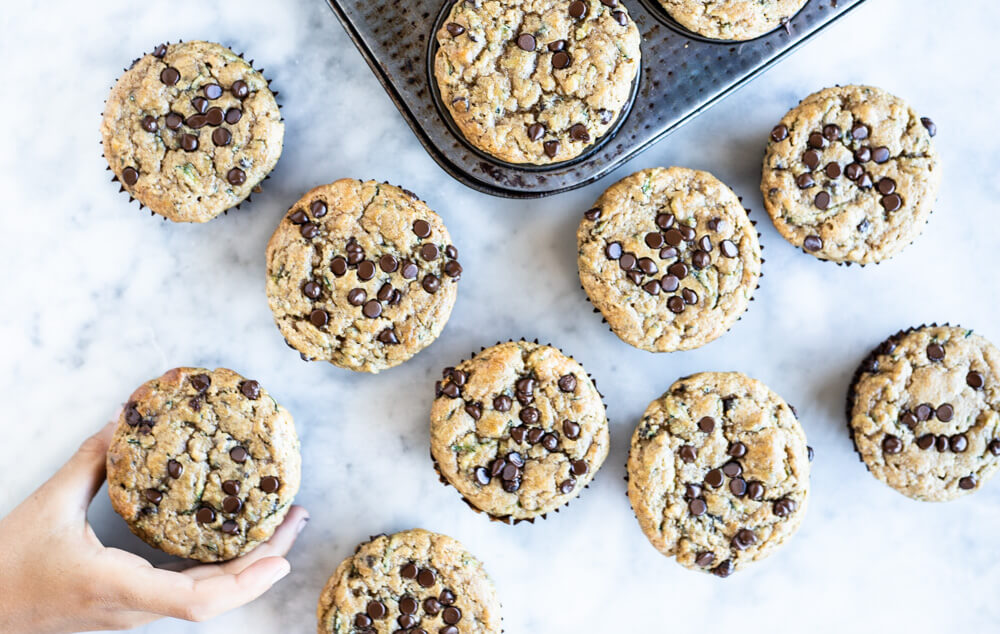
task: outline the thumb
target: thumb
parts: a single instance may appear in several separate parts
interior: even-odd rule
[[[45,492],[58,498],[61,507],[85,512],[91,501],[103,483],[106,473],[105,467],[107,451],[117,424],[117,417],[108,423],[98,432],[84,441],[76,452],[52,477],[44,486]]]

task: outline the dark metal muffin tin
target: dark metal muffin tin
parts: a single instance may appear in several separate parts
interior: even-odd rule
[[[516,165],[493,158],[467,144],[439,100],[433,74],[433,61],[437,46],[435,33],[456,0],[411,0],[404,5],[363,0],[326,0],[426,150],[448,173],[466,185],[492,195],[517,198],[541,197],[580,187],[598,179],[664,137],[770,67],[809,38],[866,0],[810,0],[785,27],[748,42],[719,42],[695,35],[674,22],[655,0],[622,0],[641,32],[641,68],[630,104],[614,128],[584,154],[570,161],[544,166]]]

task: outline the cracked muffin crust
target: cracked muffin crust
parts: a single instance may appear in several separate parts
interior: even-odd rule
[[[792,408],[762,383],[737,372],[707,372],[680,379],[648,407],[632,437],[628,462],[628,495],[641,528],[656,549],[686,566],[723,577],[767,556],[797,531],[806,510],[809,491],[809,452],[805,436]]]
[[[227,48],[211,42],[191,41],[174,44],[163,44],[139,59],[118,79],[106,103],[101,128],[104,155],[122,188],[152,211],[176,222],[205,222],[245,200],[274,167],[282,151],[284,128],[277,104],[266,79],[247,62]]]
[[[931,140],[937,129],[931,119],[921,118],[905,102],[878,88],[867,86],[845,86],[824,89],[807,97],[771,131],[763,168],[761,190],[766,208],[779,232],[792,244],[821,259],[864,264],[885,260],[902,250],[920,234],[933,208],[942,175],[939,160]]]
[[[931,325],[896,333],[873,351],[858,369],[848,395],[848,424],[855,446],[861,458],[875,477],[908,497],[925,501],[947,501],[978,490],[1000,467],[1000,350],[984,338],[965,328]]]
[[[687,29],[708,38],[721,40],[740,41],[753,39],[769,32],[791,19],[805,4],[808,0],[658,0],[670,16]]]
[[[593,305],[600,311],[614,333],[631,346],[654,352],[694,349],[723,335],[744,313],[760,278],[762,261],[758,235],[736,195],[710,173],[672,166],[639,171],[611,186],[584,215],[577,233],[579,274],[582,285]]]
[[[436,387],[436,397],[431,410],[431,454],[440,475],[458,490],[471,507],[503,521],[529,520],[555,510],[577,496],[595,475],[607,456],[609,445],[608,424],[601,396],[581,365],[553,347],[525,341],[499,343],[452,368],[446,368]]]
[[[640,61],[639,32],[623,4],[616,0],[458,0],[437,35],[438,48],[434,71],[443,102],[460,131],[472,145],[497,158],[513,163],[547,164],[572,159],[586,150],[611,128],[628,104]]]
[[[130,397],[120,417],[107,456],[107,482],[112,506],[139,538],[169,554],[206,562],[225,561],[247,553],[271,536],[285,516],[300,485],[299,444],[292,418],[255,380],[248,380],[228,369],[184,368],[173,369],[139,387]]]
[[[358,546],[354,555],[342,562],[328,581],[320,597],[317,610],[318,634],[390,634],[398,632],[413,634],[498,634],[502,631],[500,605],[494,586],[482,565],[457,540],[419,528],[386,536],[378,536]]]
[[[276,322],[288,345],[299,351],[305,360],[324,360],[342,368],[373,373],[396,366],[432,343],[441,333],[452,311],[462,270],[456,249],[441,218],[409,191],[384,183],[344,179],[313,189],[293,205],[272,236],[267,248],[267,297]]]

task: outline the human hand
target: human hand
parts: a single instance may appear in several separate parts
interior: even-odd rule
[[[254,600],[291,571],[285,556],[310,517],[303,507],[293,506],[270,540],[242,557],[220,564],[196,565],[181,572],[158,569],[139,556],[102,545],[86,519],[86,510],[105,479],[105,457],[115,426],[114,421],[86,441],[67,463],[0,522],[0,631],[9,634],[30,633],[34,634],[111,629],[129,629],[166,616],[200,622]]]

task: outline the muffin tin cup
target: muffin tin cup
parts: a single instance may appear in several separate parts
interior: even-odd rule
[[[631,101],[613,128],[584,153],[572,160],[541,166],[505,162],[473,148],[458,131],[438,96],[432,69],[437,46],[435,33],[455,0],[413,0],[403,7],[357,0],[326,0],[398,109],[432,158],[449,174],[467,186],[492,195],[513,198],[536,198],[574,189],[594,182],[680,127],[770,67],[833,22],[850,12],[866,0],[810,0],[789,22],[764,36],[743,42],[713,40],[691,33],[675,22],[655,0],[622,0],[640,31],[642,58]]]

